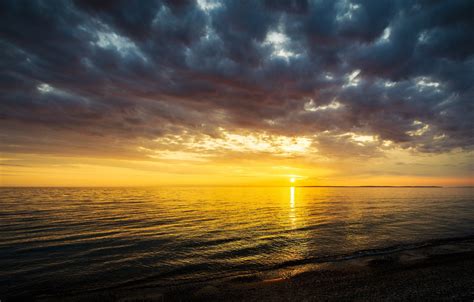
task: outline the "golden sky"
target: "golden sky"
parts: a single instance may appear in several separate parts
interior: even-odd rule
[[[473,157],[472,152],[453,151],[441,154],[427,154],[397,147],[387,141],[379,142],[377,137],[369,136],[359,136],[352,133],[345,135],[344,149],[340,149],[340,142],[331,148],[325,145],[323,149],[318,149],[317,137],[294,137],[252,133],[240,134],[231,133],[221,130],[221,135],[217,137],[194,137],[187,134],[157,139],[147,146],[130,145],[115,155],[111,146],[110,154],[102,154],[82,156],[77,154],[62,155],[58,154],[5,153],[0,159],[2,172],[1,181],[2,186],[133,186],[188,185],[224,185],[269,186],[290,185],[289,179],[294,177],[296,185],[431,185],[452,186],[473,185],[472,171],[469,170]]]

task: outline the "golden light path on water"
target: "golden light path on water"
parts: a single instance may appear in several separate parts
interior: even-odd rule
[[[296,218],[295,199],[295,187],[293,186],[291,187],[290,188],[290,212],[289,219],[290,217],[291,228],[294,229],[296,228]]]

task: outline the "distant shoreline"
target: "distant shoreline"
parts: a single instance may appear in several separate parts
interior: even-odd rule
[[[295,186],[298,187],[322,187],[349,188],[444,188],[444,186],[393,186],[385,185],[387,186],[381,185],[382,186],[377,185],[373,185],[353,186],[343,186],[329,185],[325,186],[321,185],[313,185],[311,186]],[[462,188],[460,187],[449,187],[452,188]]]

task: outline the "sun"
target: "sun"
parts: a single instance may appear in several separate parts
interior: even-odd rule
[[[296,179],[294,178],[296,177],[291,177],[290,180],[291,183],[294,183]]]

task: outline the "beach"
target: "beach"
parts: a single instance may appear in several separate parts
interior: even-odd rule
[[[74,296],[44,297],[40,301],[159,301],[425,301],[471,301],[474,297],[474,279],[472,275],[474,268],[474,238],[463,238],[452,240],[445,240],[420,247],[398,251],[315,265],[311,270],[282,278],[260,280],[259,276],[248,276],[233,280],[160,290],[148,288],[130,290],[124,289]]]

